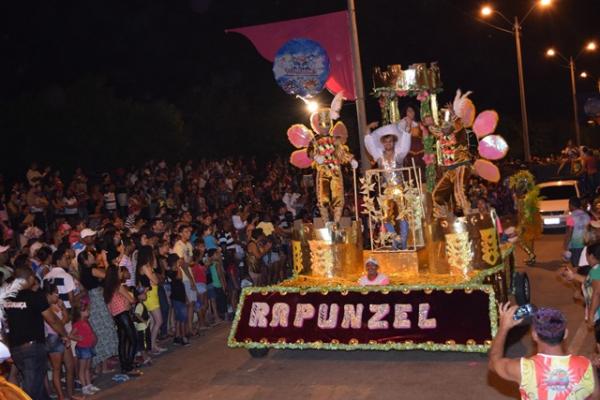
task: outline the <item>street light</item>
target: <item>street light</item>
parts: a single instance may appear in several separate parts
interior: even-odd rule
[[[584,79],[590,78],[594,78],[591,75],[584,71],[582,72],[581,72],[579,76]],[[600,77],[599,77],[597,78],[596,79],[597,87],[600,94]]]
[[[576,141],[577,146],[581,146],[581,136],[578,115],[575,74],[575,62],[584,51],[590,52],[595,51],[597,47],[595,41],[590,41],[583,47],[575,57],[571,56],[568,59],[559,52],[552,48],[547,49],[546,56],[551,57],[557,56],[568,63],[568,67],[570,71],[571,87],[573,106]],[[587,73],[583,72],[580,76],[584,78],[587,77]],[[600,89],[600,81],[599,83],[599,91]]]
[[[522,25],[534,9],[538,6],[544,8],[552,5],[552,0],[537,0],[520,20],[516,15],[513,21],[509,20],[506,16],[489,5],[482,6],[480,13],[483,18],[491,17],[494,13],[500,17],[507,28],[501,27],[479,18],[478,20],[495,29],[514,35],[517,58],[518,77],[521,108],[523,145],[525,160],[530,162],[531,156],[529,140],[528,123],[525,93],[524,77],[522,61],[521,38]]]

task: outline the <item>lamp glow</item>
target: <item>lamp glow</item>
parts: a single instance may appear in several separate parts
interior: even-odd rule
[[[583,78],[587,78],[588,76],[587,72],[583,71],[585,72],[581,72],[580,77]]]
[[[553,0],[540,0],[539,4],[544,7],[549,6],[551,5],[552,1]]]
[[[314,101],[308,101],[306,105],[307,108],[310,113],[313,113],[317,111],[319,107],[318,103]]]
[[[591,51],[595,51],[597,49],[597,45],[594,41],[590,42],[586,45],[586,50]]]
[[[483,6],[481,10],[481,15],[485,17],[489,16],[493,13],[493,9],[489,6]]]
[[[556,51],[552,48],[551,48],[547,50],[546,53],[547,56],[552,57],[556,55]]]

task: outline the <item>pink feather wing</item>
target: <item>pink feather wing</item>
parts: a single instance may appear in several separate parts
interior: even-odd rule
[[[475,161],[474,165],[474,169],[478,176],[486,180],[494,183],[499,182],[501,176],[498,167],[491,162],[483,159],[480,159]]]
[[[494,132],[496,128],[499,118],[498,113],[493,110],[487,110],[480,113],[475,120],[473,126],[473,130],[478,138],[480,139]]]
[[[475,106],[471,100],[467,98],[460,99],[460,108],[457,113],[457,115],[462,121],[464,126],[468,128],[472,126],[475,116],[476,111]]]
[[[498,135],[489,135],[480,140],[478,147],[479,154],[483,157],[489,160],[499,160],[505,157],[508,152],[509,148],[507,143],[502,136]]]
[[[292,153],[290,157],[290,163],[296,167],[299,168],[303,169],[311,167],[312,163],[312,161],[309,157],[306,149],[301,149],[303,150],[297,150]]]
[[[310,143],[314,136],[311,130],[302,124],[296,124],[287,129],[287,135],[289,140],[296,148],[300,148],[307,147]]]

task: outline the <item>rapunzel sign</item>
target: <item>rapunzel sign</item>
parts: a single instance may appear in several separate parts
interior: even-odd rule
[[[306,348],[329,349],[363,349],[400,350],[413,349],[482,352],[487,351],[496,328],[496,309],[494,293],[491,286],[484,285],[429,288],[397,286],[364,288],[354,287],[330,289],[277,287],[265,288],[248,288],[244,291],[229,338],[229,345],[233,347],[264,347],[302,349]]]

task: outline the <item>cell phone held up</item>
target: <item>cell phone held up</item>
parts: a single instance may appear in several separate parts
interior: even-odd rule
[[[529,304],[525,304],[518,307],[513,316],[514,321],[515,320],[519,320],[523,319],[525,323],[526,322],[529,323],[534,315],[537,309],[535,305]]]

